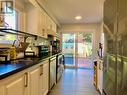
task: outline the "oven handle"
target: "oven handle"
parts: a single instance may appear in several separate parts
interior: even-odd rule
[[[56,57],[52,57],[54,58],[50,58],[50,61],[56,60]]]

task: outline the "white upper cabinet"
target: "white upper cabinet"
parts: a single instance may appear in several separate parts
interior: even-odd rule
[[[44,38],[48,38],[47,37],[46,24],[45,26],[46,20],[45,19],[46,17],[45,12],[41,11],[40,14],[40,22],[39,20],[40,23],[38,28],[40,29],[38,33],[38,35]]]
[[[39,9],[39,8],[36,7],[31,4],[28,4],[26,8],[26,31],[31,34],[37,35],[42,37],[47,38],[47,35],[45,27],[45,16],[44,11]]]
[[[26,31],[29,33],[36,35],[38,34],[40,21],[40,14],[38,9],[30,4],[28,4],[26,8]]]
[[[49,15],[41,8],[35,0],[28,0],[32,3],[30,5],[29,3],[26,9],[26,18],[27,16],[26,20],[27,18],[26,24],[27,22],[26,26],[27,25],[26,27],[28,32],[33,34],[41,36],[45,38],[47,38],[48,33],[49,34],[52,35],[56,35],[56,25]]]
[[[48,15],[46,19],[47,23],[47,28],[48,34],[52,35],[56,35],[56,25],[52,19],[51,19]]]

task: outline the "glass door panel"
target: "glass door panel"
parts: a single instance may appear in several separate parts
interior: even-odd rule
[[[83,32],[79,33],[78,33],[77,37],[78,35],[77,39],[78,43],[77,41],[78,50],[77,48],[78,52],[78,57],[91,58],[92,56],[92,33],[88,33]]]
[[[92,47],[93,43],[92,42],[93,38],[92,34],[93,35],[92,33],[80,32],[81,33],[77,33],[77,44],[76,42],[77,49],[76,58],[77,62],[77,66],[81,68],[81,67],[84,68],[92,68],[92,59],[91,61],[92,53]]]
[[[75,34],[71,33],[66,33],[68,34],[63,34],[62,37],[63,37],[62,40],[62,52],[64,53],[65,57],[65,65],[68,66],[75,66]]]

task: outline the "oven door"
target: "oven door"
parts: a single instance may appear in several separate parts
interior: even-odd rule
[[[56,80],[57,78],[57,83],[59,81],[62,75],[64,66],[63,65],[63,55],[61,54],[62,55],[58,55],[57,62],[57,72],[56,70],[57,75]]]

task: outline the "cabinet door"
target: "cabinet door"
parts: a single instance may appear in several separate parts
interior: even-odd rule
[[[53,26],[53,22],[51,18],[47,15],[46,18],[46,23],[47,33],[51,35],[54,35]]]
[[[4,86],[1,86],[0,89],[0,95],[4,95]]]
[[[40,27],[41,31],[40,29],[41,34],[40,35],[45,38],[47,38],[46,26],[45,22],[46,24],[46,17],[45,12],[41,12],[41,18],[40,23],[41,21]]]
[[[38,34],[38,30],[39,18],[39,13],[38,15],[39,11],[37,8],[30,4],[29,3],[26,7],[26,31],[29,33],[37,35]]]
[[[13,81],[8,83],[8,84],[5,85],[5,95],[24,95],[25,89],[24,80],[24,76],[22,76],[18,78]]]
[[[44,95],[46,95],[46,94],[48,91],[48,85],[49,79],[48,81],[49,75],[49,65],[48,64],[50,63],[45,63],[43,66],[43,89]]]
[[[46,26],[48,33],[51,28],[51,20],[49,16],[47,14],[46,17]]]
[[[31,71],[29,77],[30,75],[30,95],[39,95],[39,78],[40,70],[41,69],[37,68]],[[17,93],[17,95],[18,95],[18,94]]]
[[[42,75],[43,66],[40,66],[40,72],[39,83],[40,81],[39,86],[39,95],[44,95],[43,88],[43,73]]]
[[[53,26],[52,24],[53,28],[52,29],[55,34],[56,34],[57,30],[57,27],[54,21],[53,22]]]
[[[50,18],[49,17],[49,21],[48,25],[49,23],[48,27],[49,25],[49,30],[51,31],[47,32],[51,35],[56,35],[56,25],[52,19]]]
[[[40,68],[41,70],[40,71],[42,72],[40,78],[40,88],[39,88],[41,92],[40,91],[40,95],[46,95],[48,92],[49,78],[49,62],[47,61],[46,60]]]

